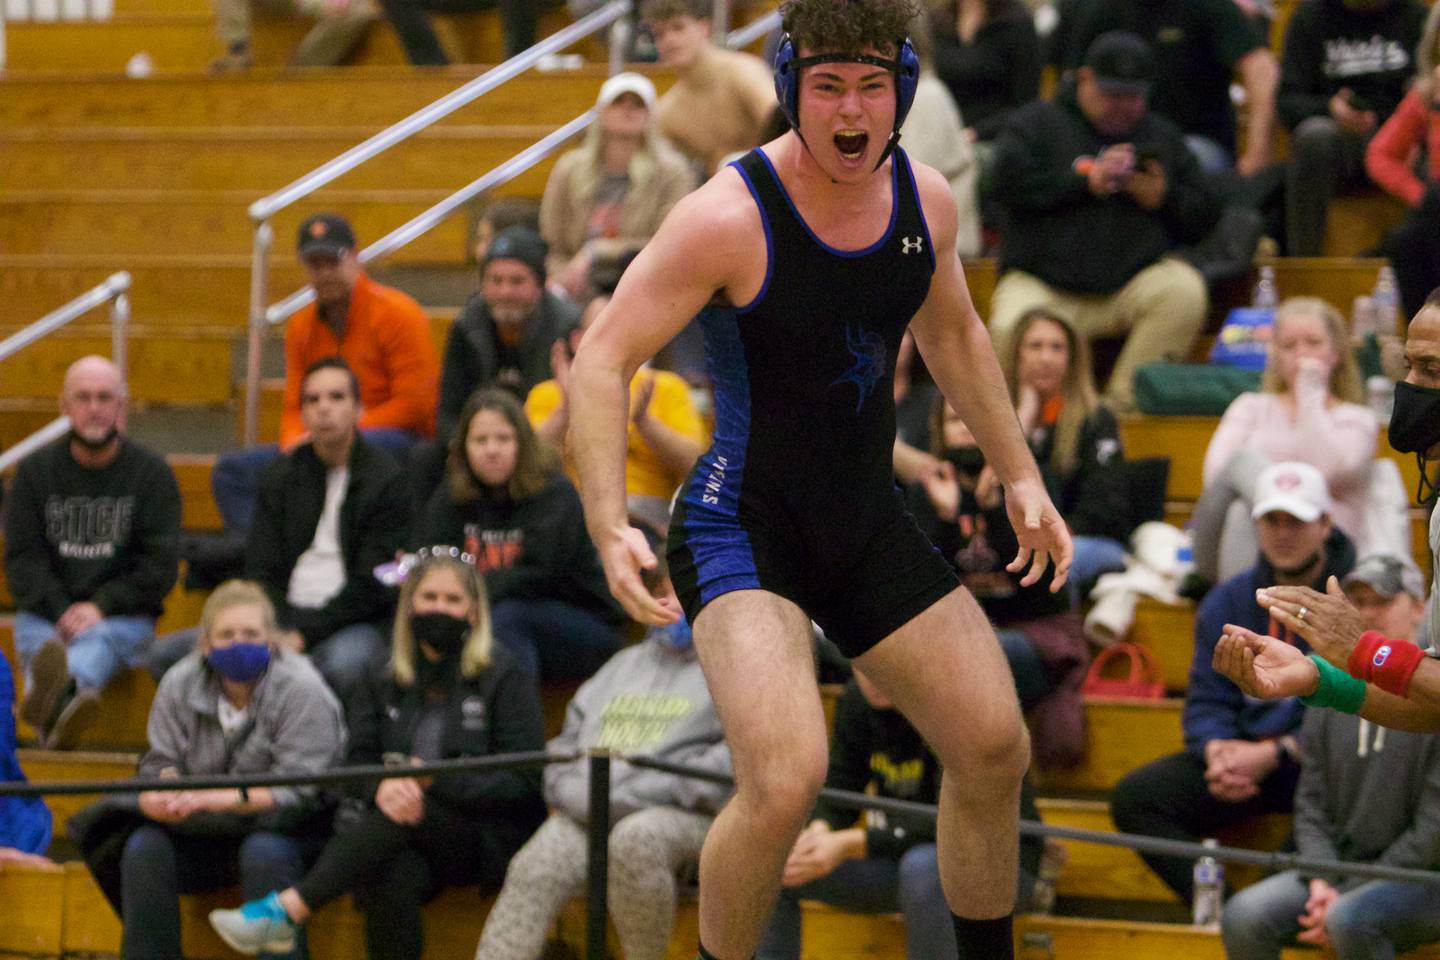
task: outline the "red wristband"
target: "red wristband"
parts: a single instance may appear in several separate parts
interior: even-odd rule
[[[1410,641],[1387,638],[1378,631],[1371,630],[1363,633],[1347,660],[1347,669],[1353,676],[1374,684],[1386,692],[1405,698],[1411,678],[1425,657],[1424,651]]]

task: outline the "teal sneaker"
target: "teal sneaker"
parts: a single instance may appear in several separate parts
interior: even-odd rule
[[[289,918],[276,893],[272,892],[265,898],[248,902],[237,909],[218,909],[210,912],[209,921],[216,932],[228,946],[240,953],[252,956],[261,953],[282,954],[292,952],[296,945],[296,926]]]

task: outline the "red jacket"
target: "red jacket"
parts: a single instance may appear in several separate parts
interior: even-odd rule
[[[1426,182],[1415,175],[1413,166],[1417,151],[1424,145],[1428,154],[1428,179],[1433,182],[1440,181],[1440,117],[1433,112],[1429,100],[1413,88],[1404,98],[1391,116],[1379,129],[1368,145],[1365,158],[1366,171],[1373,181],[1411,207],[1418,205],[1426,190]]]
[[[352,290],[343,340],[337,340],[331,329],[319,319],[314,303],[298,311],[289,321],[285,334],[286,382],[280,434],[281,448],[289,448],[306,432],[300,416],[301,379],[306,368],[318,359],[339,354],[350,365],[360,382],[362,410],[359,428],[395,428],[433,437],[438,393],[439,366],[425,310],[407,294],[372,281],[362,272]]]

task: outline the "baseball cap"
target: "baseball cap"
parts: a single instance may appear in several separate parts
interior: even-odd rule
[[[636,95],[644,104],[647,109],[653,112],[657,99],[656,89],[652,81],[643,75],[632,72],[623,72],[611,77],[601,86],[597,100],[597,107],[602,109],[614,103],[621,95],[628,93]]]
[[[307,218],[300,226],[298,234],[297,251],[302,258],[313,253],[324,253],[337,256],[356,247],[356,241],[352,228],[346,219],[336,214],[320,213]]]
[[[1284,462],[1267,467],[1257,479],[1255,502],[1251,515],[1254,520],[1272,512],[1283,511],[1307,524],[1330,512],[1331,502],[1326,482],[1318,470],[1310,464],[1298,462]]]
[[[1139,36],[1131,32],[1117,30],[1104,33],[1094,40],[1085,52],[1084,65],[1092,70],[1101,88],[1107,93],[1141,95],[1148,93],[1154,78],[1154,64],[1150,46]]]
[[[504,229],[496,235],[485,255],[482,269],[494,260],[507,259],[519,261],[530,268],[536,275],[540,283],[544,284],[546,276],[545,263],[549,247],[536,231],[525,225],[517,225]]]
[[[1425,590],[1422,574],[1410,559],[1393,555],[1376,553],[1367,555],[1358,561],[1353,569],[1342,579],[1342,586],[1348,587],[1354,584],[1365,584],[1387,599],[1391,599],[1403,591],[1418,600],[1424,600]]]

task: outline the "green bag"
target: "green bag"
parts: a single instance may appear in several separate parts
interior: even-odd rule
[[[1192,415],[1221,416],[1231,402],[1243,392],[1259,390],[1261,373],[1220,364],[1186,364],[1154,363],[1138,367],[1134,380],[1134,397],[1139,408],[1144,414],[1161,415]]]

